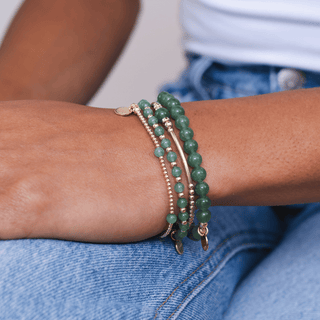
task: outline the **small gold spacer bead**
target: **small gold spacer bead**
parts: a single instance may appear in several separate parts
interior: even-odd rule
[[[166,179],[167,184],[169,181],[170,183],[170,179]]]
[[[169,152],[173,150],[171,149],[173,148],[169,147],[167,149],[166,147],[166,152]]]
[[[189,194],[192,195],[194,195],[195,192],[192,188],[190,191],[189,189]]]
[[[171,191],[168,187],[168,194],[171,195],[173,194],[172,188]]]
[[[193,184],[189,184],[188,188],[191,189],[195,188],[194,187],[194,185]]]
[[[185,225],[189,222],[187,221],[182,221],[181,224],[183,225]]]
[[[153,128],[157,128],[159,125],[160,124],[155,124],[154,123]]]
[[[190,195],[189,198],[190,200],[194,200],[195,196],[194,195]]]
[[[177,165],[177,163],[175,162],[171,162],[171,167],[173,167]]]
[[[173,194],[169,194],[169,198],[173,198],[174,197]]]
[[[176,178],[176,182],[179,182],[183,179],[180,177],[176,177],[175,180]]]
[[[190,206],[194,206],[195,202],[196,201],[191,201],[189,202]]]
[[[179,193],[178,196],[180,198],[184,197],[184,193]]]
[[[147,119],[148,117],[148,119],[154,116],[151,114],[149,115],[148,115]]]
[[[159,137],[161,140],[165,138],[165,135],[160,135]]]
[[[146,107],[144,108],[146,109],[150,109],[152,108],[148,106]]]
[[[174,214],[174,210],[170,210],[170,214]]]
[[[180,212],[185,213],[186,212],[186,208],[182,208],[181,207]]]
[[[170,121],[170,118],[168,117],[166,117],[162,119],[163,124],[164,123]]]

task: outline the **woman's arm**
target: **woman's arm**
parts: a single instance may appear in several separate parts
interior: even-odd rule
[[[26,0],[16,15],[10,26],[0,49],[0,100],[21,100],[34,99],[68,101],[82,104],[86,104],[98,89],[119,56],[133,28],[139,9],[139,0],[54,0]]]
[[[158,160],[153,154],[154,148],[152,141],[136,116],[122,117],[116,116],[112,110],[95,108],[62,102],[44,101],[16,101],[0,103],[1,152],[0,157],[0,212],[1,216],[0,235],[1,239],[24,238],[53,238],[97,242],[130,242],[145,239],[158,234],[165,228],[165,219],[169,208],[166,186]],[[199,145],[199,151],[203,157],[203,166],[207,171],[207,182],[210,187],[209,195],[214,205],[279,205],[319,201],[320,163],[319,129],[320,109],[317,104],[320,98],[319,88],[314,88],[267,94],[258,96],[212,101],[193,102],[183,104]]]

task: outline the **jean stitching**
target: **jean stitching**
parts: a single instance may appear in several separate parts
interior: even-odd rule
[[[214,255],[228,240],[241,236],[245,234],[265,234],[265,235],[269,234],[278,235],[278,234],[270,232],[251,232],[245,231],[247,232],[239,232],[227,238],[226,238],[219,244],[217,246],[210,256],[195,270],[176,287],[162,304],[157,308],[154,319],[158,318],[158,313],[161,308],[166,304],[173,295],[178,288],[209,261]],[[174,314],[181,305],[185,299],[189,296],[191,292],[195,290],[205,279],[203,280],[202,280],[200,284],[199,284],[191,291],[170,316],[169,318]],[[220,264],[222,260],[232,252],[233,251],[230,251],[223,257],[214,269],[206,278],[211,275]],[[247,242],[246,244],[242,244],[240,247],[242,246],[249,245]],[[267,245],[265,244],[259,244],[262,245]],[[258,243],[255,245],[259,245]]]

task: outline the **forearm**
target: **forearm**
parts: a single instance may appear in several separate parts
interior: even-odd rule
[[[34,99],[68,101],[82,104],[86,104],[97,90],[111,69],[121,52],[133,28],[139,8],[139,0],[101,0],[97,1],[79,0],[59,0],[55,1],[43,0],[26,0],[12,22],[0,49],[0,101]]]
[[[203,156],[203,166],[207,171],[207,180],[210,187],[210,196],[213,201],[213,205],[281,205],[312,202],[320,201],[320,145],[319,141],[320,133],[320,92],[319,88],[312,88],[241,98],[223,100],[186,103],[187,113],[190,117],[191,126],[195,132],[195,139],[199,141],[199,151]]]

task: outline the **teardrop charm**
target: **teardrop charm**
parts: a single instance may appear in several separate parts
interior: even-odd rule
[[[202,236],[201,239],[201,244],[204,251],[207,251],[209,247],[208,240],[207,236]]]
[[[183,244],[181,240],[176,240],[175,243],[175,247],[178,254],[182,255],[184,251],[183,246]]]

